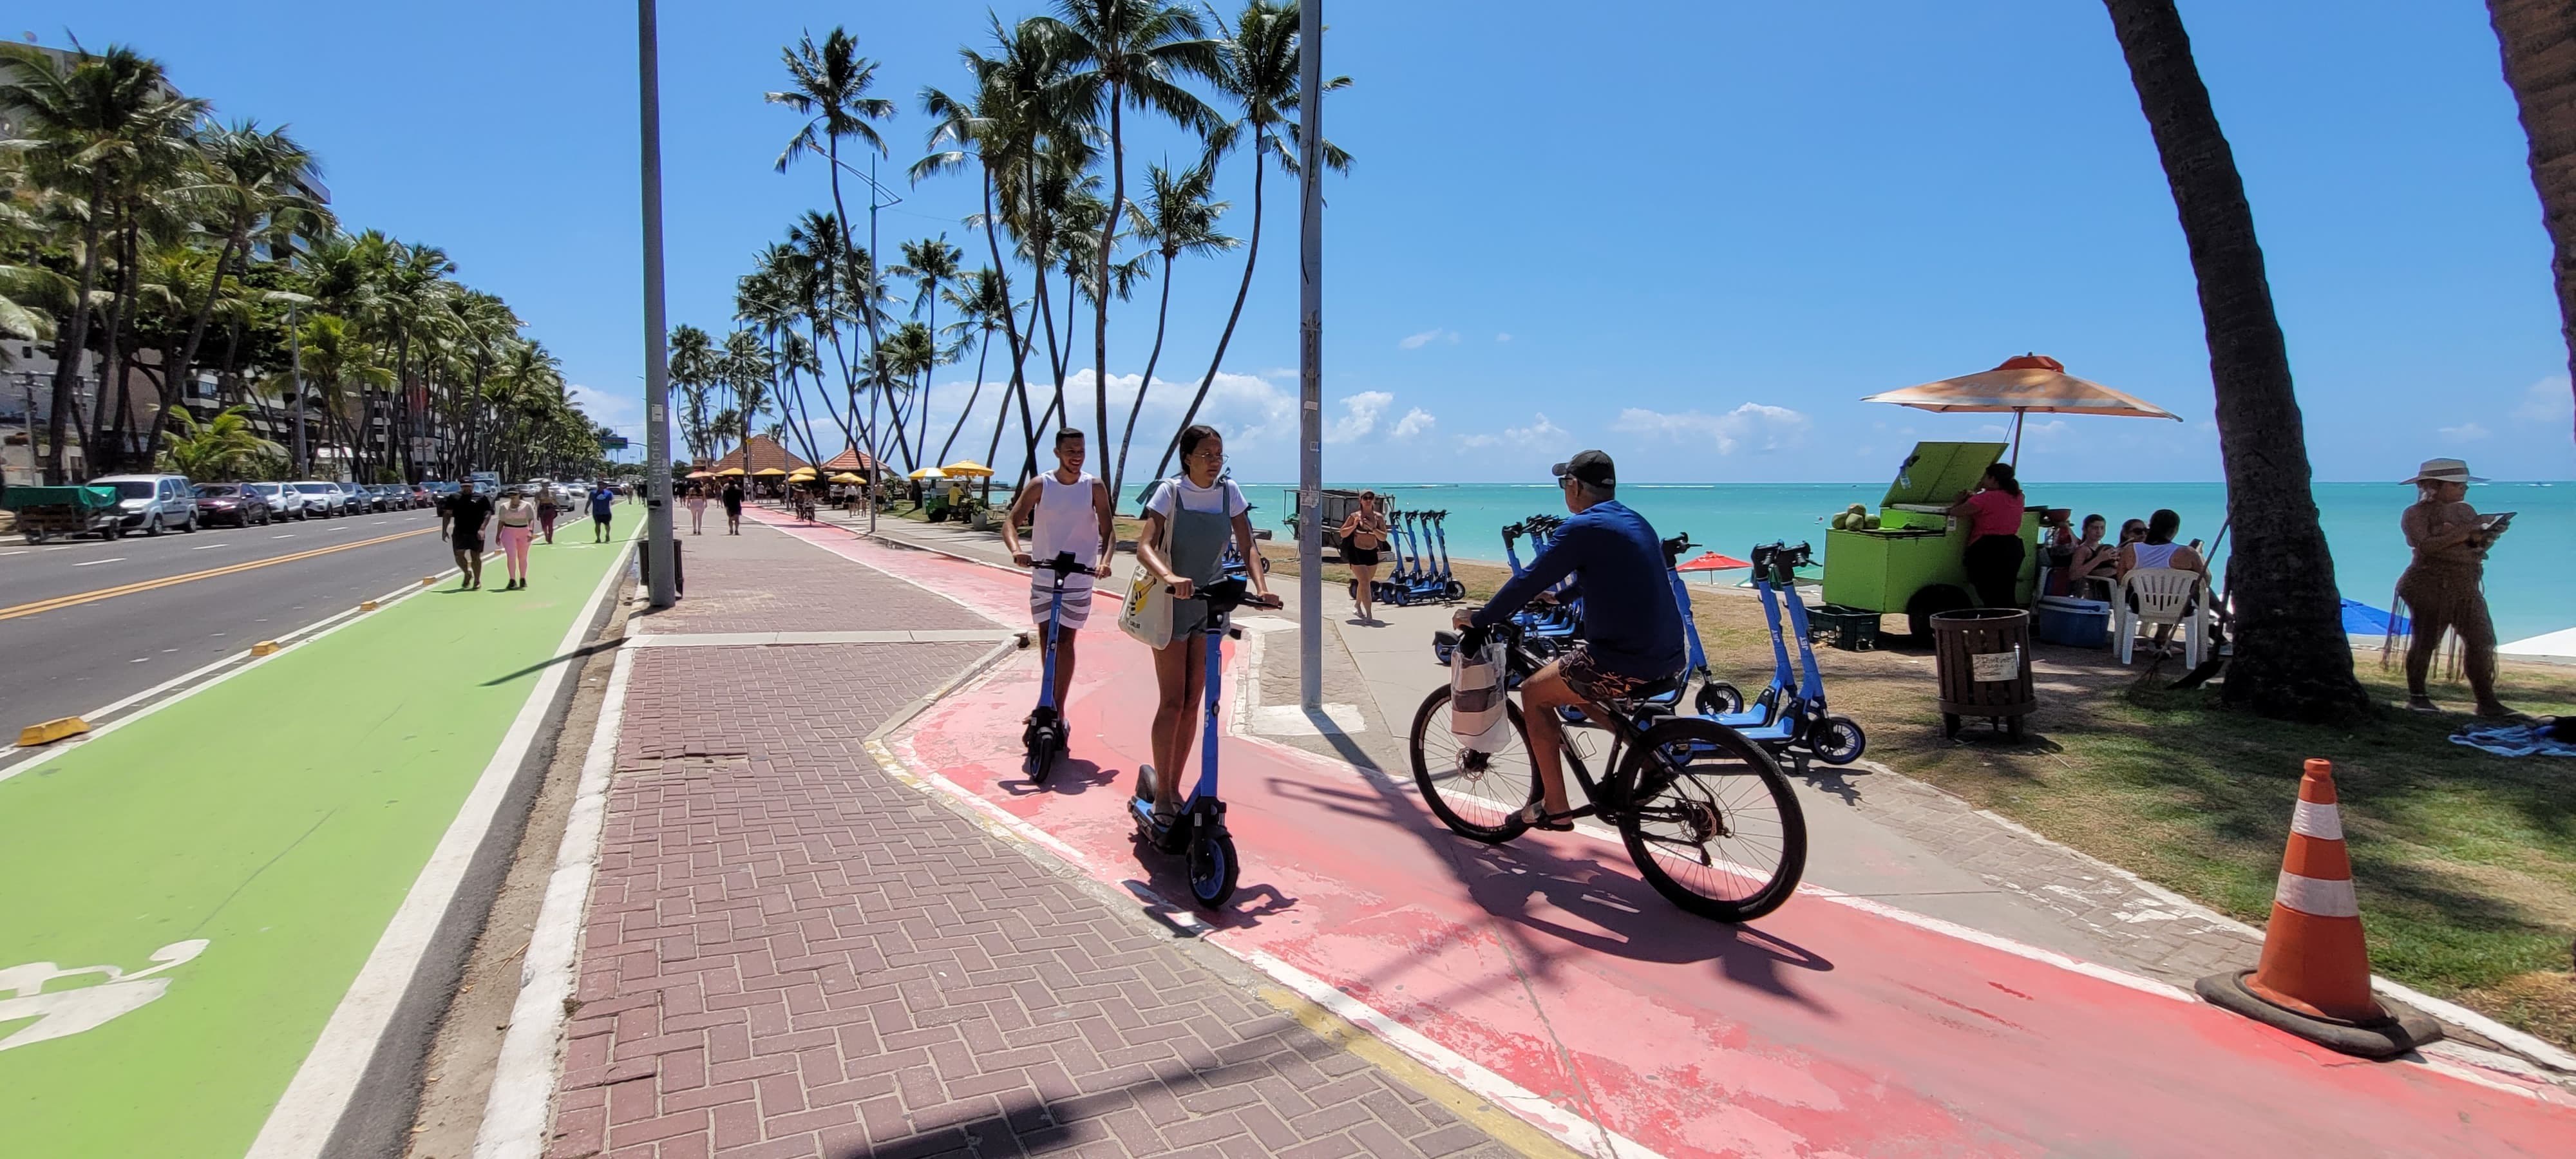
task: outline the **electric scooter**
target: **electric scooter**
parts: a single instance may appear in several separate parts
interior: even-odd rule
[[[1829,765],[1847,765],[1865,752],[1866,734],[1855,720],[1830,713],[1815,655],[1804,604],[1796,589],[1795,569],[1812,561],[1811,547],[1803,543],[1794,548],[1778,543],[1755,548],[1753,554],[1757,576],[1766,580],[1788,612],[1788,621],[1798,640],[1801,671],[1794,690],[1784,689],[1787,662],[1778,609],[1766,597],[1766,612],[1773,634],[1776,667],[1774,687],[1763,694],[1774,698],[1767,722],[1738,728],[1744,737],[1802,764],[1810,756]],[[1729,723],[1729,716],[1719,715],[1718,723]]]
[[[1239,869],[1235,847],[1224,821],[1226,806],[1219,797],[1219,707],[1222,688],[1222,641],[1229,637],[1239,638],[1241,630],[1230,621],[1235,607],[1278,608],[1282,602],[1275,596],[1251,596],[1245,579],[1229,578],[1196,590],[1207,604],[1204,729],[1201,741],[1201,776],[1180,811],[1169,825],[1157,823],[1154,812],[1160,777],[1151,765],[1139,766],[1134,797],[1129,802],[1140,842],[1164,853],[1185,855],[1191,895],[1200,906],[1211,909],[1224,905],[1236,888]]]
[[[1053,574],[1049,614],[1042,641],[1042,678],[1039,702],[1024,728],[1024,775],[1033,783],[1045,783],[1055,763],[1067,750],[1068,731],[1059,706],[1055,703],[1056,665],[1060,615],[1067,575],[1098,575],[1095,570],[1081,566],[1069,550],[1040,565]],[[1022,648],[1028,646],[1032,633],[1022,633],[1019,638]]]
[[[1448,512],[1441,510],[1432,513],[1433,531],[1436,538],[1437,577],[1440,587],[1440,598],[1446,601],[1454,602],[1464,598],[1466,594],[1465,585],[1454,577],[1446,547],[1445,534],[1445,518]]]
[[[1667,562],[1668,576],[1685,631],[1687,663],[1683,688],[1695,681],[1700,685],[1692,700],[1699,716],[1719,716],[1743,709],[1743,697],[1739,690],[1729,682],[1716,678],[1708,665],[1701,639],[1697,631],[1688,589],[1677,568],[1681,555],[1694,546],[1684,532],[1663,541],[1662,546]],[[1678,688],[1674,694],[1674,704],[1679,702],[1680,692]]]

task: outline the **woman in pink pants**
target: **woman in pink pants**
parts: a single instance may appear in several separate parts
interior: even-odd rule
[[[499,540],[505,554],[509,580],[504,590],[522,589],[526,586],[531,543],[536,533],[537,509],[523,492],[512,492],[496,513]]]

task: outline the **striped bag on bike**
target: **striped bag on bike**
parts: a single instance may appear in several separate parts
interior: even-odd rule
[[[1463,645],[1451,650],[1451,728],[1460,745],[1470,751],[1492,753],[1501,751],[1509,741],[1508,698],[1505,682],[1505,653],[1502,639],[1490,636],[1481,647],[1471,651]]]

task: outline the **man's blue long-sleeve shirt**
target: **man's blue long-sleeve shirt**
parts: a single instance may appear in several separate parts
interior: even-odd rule
[[[1643,680],[1659,679],[1679,672],[1687,665],[1683,631],[1657,534],[1643,517],[1617,501],[1605,501],[1569,518],[1524,572],[1507,583],[1470,621],[1478,628],[1493,627],[1570,574],[1575,575],[1583,603],[1583,638],[1595,663],[1606,671]]]

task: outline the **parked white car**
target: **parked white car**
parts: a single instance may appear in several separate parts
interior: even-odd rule
[[[91,486],[112,486],[118,494],[121,529],[129,533],[137,531],[156,537],[171,528],[193,533],[199,525],[193,484],[184,476],[173,474],[134,474],[104,476],[90,481]]]

